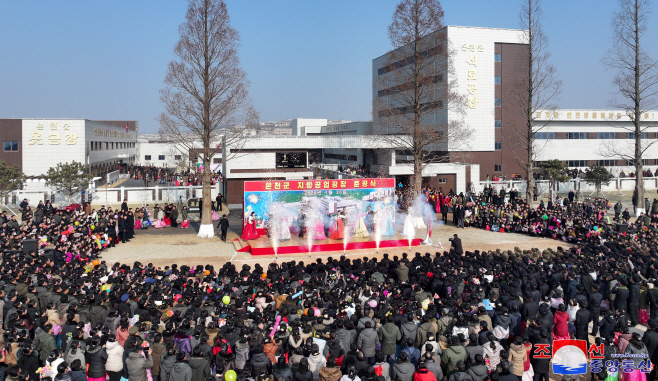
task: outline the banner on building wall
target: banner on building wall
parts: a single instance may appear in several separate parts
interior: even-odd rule
[[[273,217],[287,219],[289,224],[293,226],[297,224],[298,217],[303,209],[305,214],[312,214],[328,221],[339,213],[347,215],[361,214],[366,215],[370,212],[380,210],[390,214],[391,220],[395,218],[395,178],[369,178],[367,179],[309,180],[300,180],[244,181],[244,217],[248,216],[254,211],[257,222],[257,229],[267,228],[269,219]]]

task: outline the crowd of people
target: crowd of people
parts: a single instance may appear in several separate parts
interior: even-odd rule
[[[338,172],[353,175],[355,175],[367,177],[370,175],[370,166],[368,165],[360,165],[356,166],[350,165],[339,165],[338,168]]]
[[[101,251],[116,242],[110,234],[118,220],[128,227],[135,217],[131,210],[59,210],[47,211],[39,223],[34,215],[21,223],[1,213],[0,321],[2,328],[0,381],[103,381],[445,381],[513,381],[548,380],[551,360],[537,356],[534,347],[550,348],[555,340],[570,338],[583,339],[603,346],[606,366],[589,368],[593,380],[642,381],[655,376],[650,363],[658,357],[658,258],[655,223],[641,218],[630,224],[636,231],[618,232],[607,215],[613,208],[603,199],[577,200],[567,197],[532,209],[515,192],[444,196],[442,192],[426,188],[429,201],[441,211],[447,204],[460,225],[555,237],[572,243],[554,250],[464,251],[457,237],[449,251],[360,258],[333,258],[238,266],[228,261],[221,268],[191,263],[162,267],[136,262],[131,265],[104,262]],[[22,252],[27,238],[40,241],[39,251]],[[630,329],[641,322],[649,326],[644,335]],[[616,361],[615,354],[626,354],[628,361]],[[125,232],[128,241],[134,233],[133,228]]]
[[[145,166],[140,166],[132,165],[127,167],[126,171],[130,178],[137,180],[141,180],[148,179],[149,182],[154,183],[156,182],[161,185],[178,186],[198,186],[203,185],[203,177],[202,168],[198,171],[189,169],[180,173],[170,171],[167,167]],[[223,181],[223,175],[220,169],[211,174],[211,185],[215,185],[219,182]]]

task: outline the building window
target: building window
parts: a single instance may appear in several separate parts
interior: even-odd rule
[[[438,178],[438,182],[439,184],[443,184],[447,183],[447,178]]]
[[[584,133],[567,133],[567,139],[586,139],[586,134]]]
[[[500,98],[495,98],[495,106],[497,107],[501,107],[502,105],[502,99]]]
[[[502,148],[502,142],[495,142],[495,150],[501,150]]]
[[[600,166],[607,166],[605,167],[612,166],[616,166],[617,164],[616,160],[611,160],[605,159],[607,160],[598,160],[597,163]]]
[[[499,53],[494,55],[495,62],[501,62],[502,60],[502,55]]]
[[[499,128],[502,127],[502,120],[495,120],[495,127]]]
[[[555,133],[551,132],[539,132],[535,133],[535,139],[555,139]]]
[[[574,160],[570,161],[567,161],[567,166],[570,167],[586,167],[587,165],[587,161],[583,160]]]
[[[165,155],[159,155],[158,158],[158,160],[163,161],[161,160],[165,160]]]
[[[174,159],[177,160],[181,160],[181,155],[174,155]]]
[[[502,170],[502,164],[495,164],[494,169],[495,172],[501,172]]]
[[[145,160],[150,161],[151,159],[151,155],[145,155]]]
[[[213,158],[213,164],[220,164],[222,159],[220,158]]]
[[[629,133],[631,132],[627,133],[626,134],[626,138],[629,139],[635,139],[635,133]],[[647,139],[648,135],[645,131],[644,133],[641,133],[641,139]]]
[[[18,151],[18,141],[4,141],[4,151],[9,152],[13,152]]]
[[[616,133],[612,132],[607,132],[603,133],[597,133],[597,139],[616,139]]]
[[[495,76],[495,84],[501,84],[502,82],[502,77],[500,76]]]

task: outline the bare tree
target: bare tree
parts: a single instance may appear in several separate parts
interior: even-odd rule
[[[211,165],[213,156],[222,151],[222,143],[233,146],[232,151],[238,152],[257,123],[258,116],[252,107],[248,92],[248,82],[246,74],[240,67],[237,52],[239,41],[238,32],[230,26],[226,4],[221,0],[190,0],[185,21],[180,27],[180,39],[173,50],[178,59],[169,63],[167,75],[164,82],[166,86],[161,92],[161,99],[167,111],[158,118],[161,126],[160,132],[175,144],[192,149],[196,143],[201,142],[202,146],[201,158],[203,163],[203,217],[198,237],[214,237],[210,210],[212,205],[211,192]]]
[[[375,87],[380,89],[374,98],[373,107],[374,131],[381,143],[398,148],[406,154],[413,157],[413,178],[412,197],[418,195],[422,188],[422,173],[427,164],[450,161],[449,150],[454,151],[467,144],[471,131],[462,123],[467,98],[458,92],[457,82],[454,78],[453,52],[449,48],[446,29],[443,24],[443,11],[438,0],[402,0],[396,7],[388,32],[393,48],[387,55],[386,63],[375,81]]]
[[[605,66],[618,71],[613,83],[617,86],[619,98],[611,102],[611,106],[623,110],[632,122],[632,128],[627,129],[633,134],[633,145],[606,145],[612,154],[632,162],[635,169],[635,193],[634,203],[637,215],[644,210],[643,159],[644,152],[655,142],[642,137],[648,126],[643,127],[641,121],[646,111],[655,106],[655,97],[658,92],[658,79],[657,62],[648,55],[642,46],[642,38],[647,29],[647,20],[651,4],[649,0],[619,0],[619,11],[614,14],[612,22],[613,29],[612,46],[602,60]]]
[[[541,27],[542,9],[540,0],[522,0],[522,8],[520,14],[520,22],[523,32],[520,43],[528,46],[524,54],[518,63],[518,72],[526,74],[518,76],[518,81],[513,88],[514,94],[512,99],[522,118],[517,119],[511,118],[504,121],[505,128],[509,126],[510,132],[509,136],[511,149],[515,159],[526,175],[526,199],[529,205],[533,206],[534,175],[536,170],[534,164],[543,147],[537,144],[535,137],[537,132],[543,129],[551,120],[557,107],[551,104],[560,93],[562,82],[556,79],[556,69],[549,64],[548,39]],[[545,121],[537,122],[543,112],[548,113],[548,119],[544,113]]]

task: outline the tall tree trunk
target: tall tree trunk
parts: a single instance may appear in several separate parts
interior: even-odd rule
[[[640,63],[640,56],[641,52],[640,43],[639,16],[640,18],[638,0],[635,0],[634,15],[635,52],[634,83],[635,96],[634,99],[634,113],[633,117],[635,134],[635,138],[634,163],[636,175],[636,188],[637,198],[635,207],[636,209],[636,216],[644,210],[644,190],[642,166],[643,168],[642,156],[641,103],[640,76],[641,72]]]

